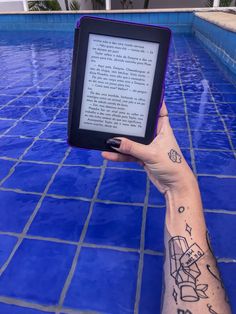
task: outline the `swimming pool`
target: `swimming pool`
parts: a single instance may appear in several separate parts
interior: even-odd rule
[[[72,32],[28,31],[0,31],[1,80],[0,85],[0,216],[0,313],[9,314],[70,313],[159,313],[162,275],[163,251],[163,227],[165,206],[163,197],[149,182],[143,170],[135,164],[115,163],[104,161],[98,152],[70,148],[66,143],[66,126],[73,36]],[[225,72],[220,69],[203,45],[191,34],[174,33],[166,80],[166,90],[165,97],[174,131],[185,156],[198,178],[202,194],[206,218],[216,256],[235,312],[236,277],[236,236],[234,230],[236,219],[236,91],[235,82],[230,82]]]

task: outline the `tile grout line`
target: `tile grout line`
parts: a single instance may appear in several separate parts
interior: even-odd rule
[[[87,202],[91,202],[92,199],[83,197],[69,196],[50,194],[46,193],[46,197],[52,198],[61,199],[65,200],[66,199],[82,201]],[[136,206],[143,207],[144,203],[133,203],[114,201],[97,199],[95,201],[96,203],[109,204],[119,205],[130,206]],[[0,187],[0,191],[13,192],[20,194],[27,194],[31,195],[42,196],[43,194],[44,193],[36,192],[25,191],[18,189]],[[235,215],[236,213],[236,209],[235,207],[235,211],[231,210],[219,209],[205,209],[205,211],[212,212],[210,211],[215,212],[224,211],[225,214]],[[159,209],[165,208],[164,204],[162,205],[148,204],[148,207]]]
[[[142,218],[141,234],[140,241],[140,253],[139,260],[137,277],[136,292],[134,308],[134,314],[138,314],[139,312],[139,307],[141,295],[142,281],[143,274],[144,260],[145,240],[145,234],[146,226],[147,214],[148,204],[150,189],[150,182],[148,176],[146,178],[146,194],[145,196],[143,209]]]
[[[22,164],[27,163],[43,165],[50,165],[57,166],[60,164],[57,162],[49,162],[43,161],[31,160],[15,158],[0,156],[0,160],[12,161],[22,163]],[[205,176],[223,178],[236,178],[236,174],[234,175],[223,174],[215,173],[198,173],[195,175],[200,176]],[[99,166],[95,166],[84,164],[65,164],[64,162],[63,167],[81,167],[91,169],[101,169],[103,165]],[[108,169],[126,171],[141,172],[145,172],[145,170],[137,168],[116,167],[109,166],[105,167]],[[37,192],[31,192],[34,193],[39,193]],[[231,150],[228,152],[232,152]]]
[[[219,111],[219,110],[214,97],[212,93],[211,88],[208,83],[208,88],[208,89],[212,99],[213,99],[213,103],[218,116],[222,122],[226,134],[231,148],[234,154],[235,160],[236,158],[236,151],[235,151],[233,143],[231,137],[229,133],[229,131],[224,119]],[[193,53],[191,47],[188,43],[186,39],[187,38],[184,38],[187,45],[193,56],[195,55]],[[200,67],[200,71],[204,78],[205,78],[204,74],[201,68]],[[195,61],[195,57],[193,57],[194,59]],[[208,80],[206,81],[208,82]]]
[[[179,61],[176,62],[177,66],[177,69],[179,81],[181,88],[182,96],[184,104],[184,108],[185,116],[187,127],[188,134],[190,145],[190,149],[191,163],[193,171],[195,174],[196,176],[197,170],[196,171],[195,155],[193,145],[192,135],[191,133],[189,120],[188,116],[188,112],[185,95],[183,87],[182,79],[180,74],[180,70]],[[174,41],[173,40],[173,46],[176,53],[176,46]],[[168,106],[167,107],[168,109]]]
[[[111,250],[130,253],[140,253],[140,249],[136,248],[128,247],[123,247],[111,245],[101,244],[92,243],[68,240],[59,239],[59,238],[46,237],[21,233],[4,231],[0,231],[0,235],[26,239],[40,241],[65,244],[75,246],[80,246],[86,248],[103,249],[107,250]],[[150,249],[145,249],[143,254],[152,255],[163,256],[163,252],[158,251]]]
[[[47,98],[50,93],[49,93],[44,96],[45,97],[40,98],[40,100],[34,105],[29,107],[29,110],[24,113],[20,118],[16,119],[15,120],[15,121],[11,127],[10,127],[4,132],[0,135],[0,138],[4,136],[5,135],[21,121],[23,120],[24,122],[23,118],[35,108],[36,108],[38,104],[42,103],[45,98]],[[58,83],[52,90],[52,91],[57,88],[57,86],[61,83]],[[58,108],[58,110],[63,108],[61,107],[62,108]],[[67,79],[66,77],[63,81]],[[18,96],[20,97],[23,95]],[[50,122],[53,120],[48,121]],[[46,80],[48,78],[47,76]]]
[[[56,306],[50,305],[44,305],[36,303],[26,301],[21,299],[16,299],[18,298],[4,296],[0,295],[0,302],[5,303],[3,304],[14,305],[19,306],[19,307],[27,309],[32,309],[39,310],[45,312],[55,313],[56,309]],[[62,308],[63,312],[67,314],[103,314],[95,311],[93,311],[87,310],[83,311],[65,307]]]
[[[8,89],[9,88],[14,87],[14,84],[15,86],[17,82],[18,83],[24,81],[25,78],[30,77],[27,73],[23,78],[21,78],[13,83],[10,84],[5,87],[4,88],[4,89]],[[3,94],[1,93],[1,89],[0,92],[0,97],[3,96],[13,96],[15,97],[14,100],[18,99],[19,97],[23,96],[23,93],[22,93],[19,95]],[[10,104],[13,100],[8,101],[6,104],[0,106],[0,110],[4,108]],[[37,84],[33,85],[33,88],[35,85]],[[26,91],[28,89],[27,87]]]
[[[43,79],[36,83],[30,87],[26,88],[21,94],[17,95],[12,95],[6,94],[6,96],[16,96],[16,97],[1,107],[0,109],[2,109],[9,106],[11,103],[23,96],[24,96],[24,95],[25,93],[26,92],[32,88],[35,87],[39,86],[38,85],[38,84],[43,82],[52,76],[56,73],[57,73],[58,70],[56,70],[52,73],[47,76]],[[25,96],[26,97],[31,97],[42,98],[42,100],[45,96],[42,97],[38,96]],[[52,91],[54,89],[53,87]],[[47,96],[49,94],[48,92]],[[22,80],[23,82],[23,79]]]
[[[40,198],[35,208],[24,227],[22,234],[26,234],[28,231],[38,211],[41,206],[42,202],[44,199],[46,195],[46,194],[54,180],[57,174],[61,168],[64,161],[66,159],[70,152],[71,148],[68,148],[60,164],[55,171],[48,182],[48,183],[45,188],[43,193]],[[13,249],[11,253],[5,263],[4,263],[0,269],[0,276],[1,276],[8,266],[15,254],[17,250],[21,244],[24,239],[24,237],[23,237],[19,239],[18,240]]]
[[[65,298],[74,275],[75,271],[78,261],[80,255],[81,249],[82,248],[80,244],[78,244],[77,247],[72,263],[71,267],[61,292],[58,304],[58,309],[56,313],[56,314],[60,314]],[[89,211],[80,236],[79,243],[83,243],[87,232],[88,227],[93,211],[95,202],[99,192],[100,186],[102,182],[105,173],[107,162],[105,159],[103,162],[103,166],[101,170],[100,176],[95,189],[93,197],[91,201]]]
[[[46,126],[42,129],[40,130],[39,134],[35,137],[34,137],[32,142],[25,150],[20,156],[17,162],[13,165],[9,171],[8,175],[5,176],[0,182],[0,186],[14,173],[15,169],[18,165],[23,159],[23,158],[34,144],[40,137],[48,127],[49,127],[59,114],[61,112],[62,108],[59,108],[57,112],[55,114],[52,120],[48,122]],[[12,128],[10,126],[10,128],[6,130],[8,131]],[[20,121],[18,120],[16,124]],[[1,139],[1,134],[0,137]]]

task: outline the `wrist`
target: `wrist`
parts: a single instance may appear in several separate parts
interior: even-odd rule
[[[188,198],[192,195],[196,195],[199,194],[199,189],[197,180],[192,171],[189,168],[189,171],[183,172],[180,175],[177,182],[169,188],[166,194],[166,197],[170,196],[171,198],[180,199],[184,199]]]

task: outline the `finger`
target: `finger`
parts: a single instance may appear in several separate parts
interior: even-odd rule
[[[107,141],[107,143],[108,145],[117,151],[123,154],[131,156],[139,160],[144,161],[148,159],[150,154],[149,153],[148,145],[144,145],[133,141],[126,138],[114,138]]]
[[[168,112],[164,99],[162,105],[159,115],[160,117],[164,116],[168,116]]]
[[[103,158],[104,158],[111,161],[120,162],[137,162],[138,160],[136,158],[122,154],[110,152],[103,151],[105,152],[102,152],[102,154]]]
[[[164,127],[164,126],[168,124],[169,125],[168,111],[166,105],[164,101],[163,102],[159,115],[157,127],[157,135],[159,134]]]

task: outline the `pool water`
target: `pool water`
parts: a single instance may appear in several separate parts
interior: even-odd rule
[[[0,313],[7,314],[72,313],[107,313],[114,314],[137,313],[158,314],[160,306],[163,254],[163,229],[165,206],[163,197],[150,183],[144,171],[136,164],[105,162],[98,151],[87,151],[69,147],[66,142],[67,115],[73,36],[71,32],[20,32],[0,32],[0,217]],[[235,312],[236,307],[236,251],[236,81],[230,81],[226,73],[221,70],[201,43],[191,35],[177,34],[173,36],[166,81],[165,99],[169,110],[171,123],[183,153],[198,178],[202,194],[206,218],[216,256]]]

